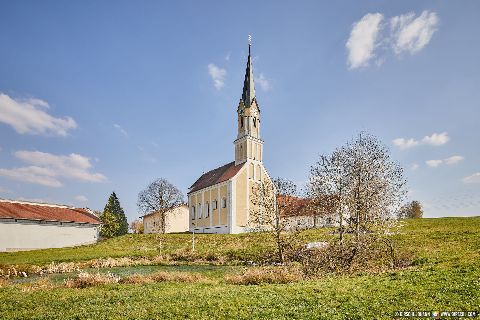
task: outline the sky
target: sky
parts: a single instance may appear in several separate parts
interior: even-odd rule
[[[375,135],[390,149],[391,157],[405,168],[410,200],[420,200],[428,217],[480,215],[480,40],[480,2],[474,1],[114,1],[2,1],[0,8],[0,198],[50,202],[102,210],[111,192],[116,191],[130,221],[139,216],[136,204],[138,193],[156,178],[165,178],[186,194],[189,187],[202,173],[234,160],[234,140],[236,136],[236,110],[241,94],[250,34],[253,39],[252,51],[257,99],[261,108],[264,163],[271,176],[289,178],[301,187],[308,179],[309,169],[321,155],[330,153],[362,131]]]

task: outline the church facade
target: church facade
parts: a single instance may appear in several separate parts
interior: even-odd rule
[[[234,161],[205,173],[189,188],[188,197],[188,202],[190,213],[190,231],[202,233],[240,233],[249,231],[249,211],[251,200],[251,191],[254,184],[270,178],[263,164],[263,141],[260,136],[260,109],[255,94],[252,59],[251,54],[251,44],[249,50],[242,95],[237,108],[237,136],[233,143],[235,148]]]

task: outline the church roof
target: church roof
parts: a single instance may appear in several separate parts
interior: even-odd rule
[[[190,187],[189,194],[208,187],[216,184],[222,182],[226,181],[234,177],[239,171],[243,167],[244,163],[237,165],[236,166],[234,161],[229,163],[205,173]]]
[[[249,46],[249,52],[248,56],[245,76],[243,90],[242,95],[242,99],[245,105],[245,106],[249,107],[256,98],[255,93],[254,83],[253,68],[251,56],[251,43]]]

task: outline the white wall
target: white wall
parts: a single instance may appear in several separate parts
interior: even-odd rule
[[[165,232],[168,233],[181,232],[185,232],[189,230],[189,210],[187,206],[182,205],[172,209],[166,213],[166,227]],[[161,227],[161,217],[159,213],[154,213],[143,218],[144,228],[144,233],[160,233]]]
[[[30,221],[14,222],[14,220],[6,220],[0,220],[0,251],[10,251],[34,249],[47,248],[57,248],[92,243],[98,241],[98,227],[91,225],[83,225],[67,224],[61,225],[55,222],[47,223],[42,223]]]

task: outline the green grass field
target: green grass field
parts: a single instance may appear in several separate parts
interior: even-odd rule
[[[183,261],[183,254],[191,247],[191,234],[164,235],[159,238],[151,235],[129,235],[92,245],[75,248],[54,249],[0,254],[0,265],[43,265],[53,262],[78,262],[107,257],[153,257],[159,255],[171,256],[170,265],[135,266],[99,269],[102,273],[110,272],[123,277],[130,274],[151,274],[159,271],[201,274],[206,281],[192,282],[180,282],[172,281],[137,284],[109,284],[85,288],[67,288],[62,285],[64,279],[75,276],[75,273],[57,274],[11,279],[0,290],[0,319],[22,319],[26,318],[45,319],[124,319],[174,319],[178,318],[201,319],[221,318],[238,319],[392,319],[395,310],[480,311],[480,217],[468,218],[421,219],[407,221],[395,239],[398,250],[412,254],[414,265],[408,269],[377,274],[361,274],[325,277],[313,280],[303,280],[286,284],[237,285],[226,282],[227,276],[241,273],[246,268],[240,265],[242,261],[260,261],[265,254],[273,252],[274,245],[265,234],[221,235],[197,235],[196,261]],[[327,230],[310,230],[301,234],[303,241],[322,240],[329,236]],[[43,278],[51,279],[52,287],[38,286],[30,290],[28,286]],[[216,262],[209,266],[208,261]]]

